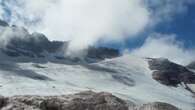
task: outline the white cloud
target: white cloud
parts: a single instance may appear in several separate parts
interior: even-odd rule
[[[182,43],[182,42],[176,40],[176,36],[174,35],[168,35],[158,34],[156,33],[147,38],[147,39],[143,45],[139,48],[136,49],[131,52],[131,54],[137,55],[143,57],[160,58],[160,57],[167,58],[177,63],[186,65],[186,64],[190,63],[190,62],[195,60],[195,55],[194,57],[195,51],[192,49],[185,49]]]
[[[71,40],[70,49],[81,49],[93,44],[98,40],[102,38],[107,39],[107,41],[118,40],[122,40],[128,36],[130,37],[142,31],[147,24],[149,20],[149,13],[140,2],[139,0],[119,0],[121,1],[115,0],[79,0],[81,1],[75,0],[70,1],[68,0],[64,0],[59,2],[57,6],[49,9],[46,14],[44,18],[42,28],[44,33],[47,33],[50,38],[55,39]]]
[[[2,7],[7,10],[4,10],[4,14],[6,15],[6,13],[10,13],[9,18],[10,19],[9,22],[10,24],[14,24],[20,26],[25,26],[30,29],[33,27],[31,26],[35,26],[37,21],[41,19],[39,18],[42,18],[47,8],[49,8],[53,2],[51,1],[53,0],[42,0],[38,1],[30,0],[5,0],[0,2],[5,5],[1,5],[0,7]]]

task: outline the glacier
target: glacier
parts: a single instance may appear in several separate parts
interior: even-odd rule
[[[71,63],[67,61],[57,61],[53,62],[47,61],[43,61],[39,58],[31,58],[20,56],[22,57],[13,58],[3,54],[0,54],[0,95],[6,96],[23,95],[37,95],[48,96],[69,94],[76,93],[83,91],[90,90],[98,92],[104,91],[109,92],[123,99],[131,101],[137,104],[142,104],[152,102],[163,102],[171,104],[176,106],[184,110],[191,110],[195,108],[195,100],[192,93],[188,91],[181,86],[177,87],[171,87],[163,85],[158,82],[152,78],[152,72],[149,68],[148,59],[142,58],[136,56],[130,55],[123,55],[119,57],[110,59],[106,59],[102,61],[94,63]]]
[[[31,34],[24,28],[14,26],[10,26],[7,23],[0,20],[0,35],[1,39],[0,46],[0,95],[9,97],[13,96],[24,95],[55,96],[65,95],[91,90],[97,92],[108,92],[121,98],[137,104],[143,104],[155,102],[162,102],[174,105],[183,110],[193,110],[195,107],[195,103],[194,94],[181,85],[177,87],[168,86],[164,85],[153,79],[152,75],[153,71],[149,68],[148,59],[129,54],[121,55],[116,50],[104,48],[99,49],[93,48],[89,51],[85,62],[78,59],[72,59],[64,57],[61,48],[65,44],[69,44],[66,42],[49,41],[43,34],[37,33]]]

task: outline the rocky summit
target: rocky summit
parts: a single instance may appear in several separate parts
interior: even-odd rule
[[[185,67],[181,65],[179,65],[170,61],[167,59],[160,58],[158,59],[149,59],[149,67],[152,71],[153,69],[153,75],[152,73],[153,79],[154,79],[158,81],[163,84],[173,86],[177,86],[177,85],[182,83],[187,84],[194,84],[195,82],[195,73],[189,70]]]
[[[5,54],[11,57],[20,57],[39,58],[44,58],[49,56],[50,58],[51,56],[53,57],[60,60],[69,59],[70,56],[65,56],[66,53],[69,45],[69,42],[63,41],[50,41],[44,34],[35,32],[31,34],[31,33],[28,32],[28,30],[22,27],[18,27],[14,25],[13,26],[9,26],[9,24],[4,21],[0,20],[0,34],[2,34],[6,38],[6,43],[1,43],[5,45],[1,45],[0,47],[0,51]],[[116,57],[120,55],[119,50],[110,48],[102,47],[88,47],[90,48],[86,49],[86,54],[85,58],[82,58],[86,61],[96,61],[103,60],[106,58],[112,58]],[[78,61],[82,59],[77,58],[73,58],[70,60],[74,61]],[[7,33],[9,34],[4,34]]]
[[[10,25],[6,22],[2,20],[0,20],[0,26],[4,26],[5,27]]]
[[[60,96],[22,96],[4,97],[0,97],[0,109],[3,110],[179,110],[179,109],[169,104],[163,103],[158,102],[141,105],[135,105],[134,103],[125,101],[112,95],[113,94],[103,92],[99,93],[97,93],[90,91],[86,91],[76,94],[72,95]]]
[[[195,61],[192,62],[188,65],[186,66],[190,69],[195,69]]]
[[[69,41],[51,41],[43,34],[35,32],[36,33],[30,33],[27,29],[13,25],[12,27],[7,23],[3,21],[0,21],[0,32],[1,36],[0,47],[0,96],[0,110],[180,110],[193,110],[195,104],[194,93],[195,75],[191,66],[186,67],[175,63],[163,58],[145,58],[126,53],[121,55],[119,50],[110,48],[91,46],[81,52],[81,56],[72,54],[69,50]],[[99,93],[91,92],[93,91],[103,91]]]

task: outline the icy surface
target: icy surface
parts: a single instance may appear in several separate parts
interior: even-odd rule
[[[1,56],[0,69],[0,94],[5,96],[20,95],[57,95],[74,93],[86,90],[92,90],[97,92],[102,91],[110,92],[124,99],[130,100],[138,104],[146,103],[151,102],[157,102],[157,101],[169,103],[174,105],[184,110],[190,110],[194,109],[195,101],[192,97],[191,93],[181,87],[176,88],[172,87],[168,87],[163,85],[152,79],[152,71],[149,70],[147,61],[146,59],[128,55],[123,56],[118,58],[113,59],[109,59],[98,63],[88,64],[73,64],[65,62],[52,63],[52,62],[44,62],[34,63],[37,61],[31,62],[26,62],[24,61],[19,63],[18,61],[6,60],[2,59],[6,56]],[[23,60],[23,58],[17,60]]]

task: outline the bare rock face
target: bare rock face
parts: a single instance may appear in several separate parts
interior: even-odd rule
[[[112,58],[120,56],[120,54],[119,50],[111,48],[101,47],[89,47],[88,49],[87,58],[96,59],[102,60],[106,58]]]
[[[154,79],[161,83],[165,85],[172,86],[177,86],[177,85],[182,83],[187,84],[194,84],[195,82],[195,73],[193,73],[193,72],[189,70],[185,67],[169,61],[168,59],[164,59],[160,58],[161,59],[149,59],[149,68],[154,71],[152,77],[153,75],[153,79]]]
[[[22,57],[37,58],[45,58],[45,57],[54,55],[53,57],[59,60],[70,60],[73,62],[78,62],[82,60],[84,60],[77,57],[73,59],[69,58],[71,56],[64,56],[64,52],[66,52],[69,45],[69,42],[67,41],[50,41],[44,34],[35,32],[31,34],[28,31],[28,30],[22,27],[15,26],[9,26],[9,24],[5,21],[0,20],[0,26],[3,30],[4,28],[9,29],[9,34],[4,36],[8,38],[9,38],[7,43],[1,47],[0,46],[0,51],[8,56],[13,57],[19,57],[24,56]],[[119,50],[111,48],[101,47],[89,47],[86,52],[86,55],[84,59],[88,62],[95,62],[103,60],[106,58],[112,58],[120,56],[120,54]]]
[[[0,109],[4,106],[5,106],[7,99],[1,96],[0,97]]]
[[[193,62],[192,62],[188,65],[186,66],[191,69],[195,69],[195,61]]]
[[[0,19],[0,26],[6,27],[10,25],[6,22]]]
[[[12,37],[9,41],[9,42],[5,47],[1,49],[2,52],[9,56],[14,57],[24,56],[32,58],[37,57],[42,58],[40,57],[45,57],[43,53],[46,52],[49,54],[50,53],[54,53],[61,49],[63,45],[65,45],[68,43],[66,42],[61,42],[53,41],[49,41],[46,36],[40,33],[35,33],[29,34],[27,30],[25,31],[26,33],[24,34],[23,30],[20,32],[21,31],[20,27],[14,27],[14,28],[18,29],[18,30],[13,32],[14,35],[18,35],[16,34],[18,33],[23,33],[23,37]],[[9,27],[12,29],[13,27]]]

